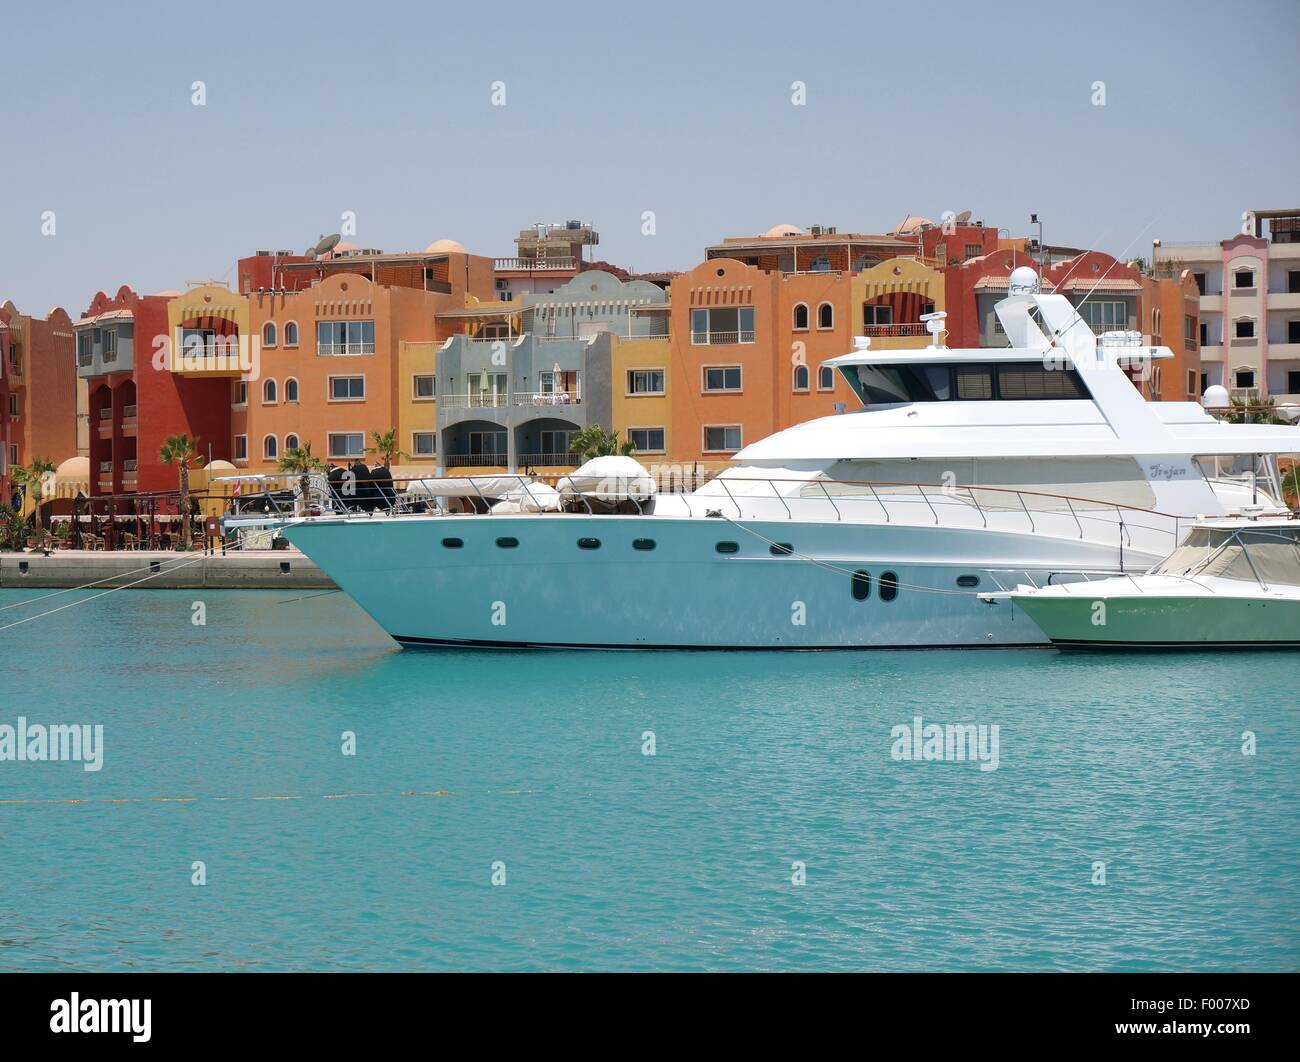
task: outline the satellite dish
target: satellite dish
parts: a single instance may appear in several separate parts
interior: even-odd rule
[[[965,224],[970,221],[973,211],[968,209],[963,211],[957,215],[956,220],[955,218],[957,224]]]
[[[330,251],[341,241],[341,234],[332,234],[328,236],[322,236],[316,245],[308,252],[309,256],[318,257]]]

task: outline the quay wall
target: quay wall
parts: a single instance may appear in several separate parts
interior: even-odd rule
[[[65,589],[97,582],[95,589],[109,589],[134,583],[133,589],[332,589],[336,586],[315,564],[299,552],[287,550],[241,551],[208,554],[161,551],[56,551],[47,557],[39,553],[0,552],[0,590],[27,588]]]

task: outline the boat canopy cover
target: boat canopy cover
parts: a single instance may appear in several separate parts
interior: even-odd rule
[[[561,495],[580,495],[612,501],[628,499],[645,500],[656,493],[656,481],[640,463],[630,456],[609,455],[590,459],[571,474],[560,479],[556,485]]]
[[[492,505],[491,512],[508,514],[515,513],[533,513],[547,511],[558,511],[561,507],[561,497],[558,491],[548,484],[539,481],[519,485],[501,496],[501,500]]]
[[[426,498],[445,497],[463,498],[467,497],[500,498],[520,488],[527,479],[520,475],[485,475],[420,479],[411,481],[405,490],[409,496]]]
[[[1245,581],[1300,586],[1300,543],[1297,539],[1297,528],[1226,529],[1197,527],[1190,532],[1186,543],[1153,570],[1153,574],[1213,577]]]

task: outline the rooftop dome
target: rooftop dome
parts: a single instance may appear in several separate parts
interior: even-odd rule
[[[336,252],[351,251],[359,249],[357,244],[345,241],[336,244],[332,251]]]
[[[769,229],[765,234],[768,237],[783,237],[805,235],[804,230],[796,226],[788,224],[779,224]]]
[[[425,249],[425,253],[431,254],[440,253],[465,253],[465,247],[456,241],[449,239],[440,239],[428,245]]]
[[[61,480],[70,482],[89,480],[90,465],[89,458],[85,456],[73,456],[60,463],[55,471],[56,481]]]
[[[921,216],[908,215],[898,227],[896,231],[899,234],[910,233],[914,233],[926,226],[930,226],[934,224],[931,219]]]

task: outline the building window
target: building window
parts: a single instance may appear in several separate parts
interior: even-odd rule
[[[654,428],[630,428],[627,433],[637,452],[646,453],[662,453],[665,449],[665,429],[661,427]]]
[[[1207,322],[1201,322],[1199,327],[1200,329],[1200,346],[1204,347],[1209,345],[1209,326]]]
[[[964,258],[969,259],[981,256],[983,250],[982,245],[978,244],[964,244]]]
[[[741,448],[741,425],[726,425],[724,426],[704,426],[704,452],[735,452]]]
[[[793,390],[798,391],[807,391],[809,388],[809,382],[810,376],[808,367],[805,365],[797,365],[793,371]]]
[[[1300,320],[1292,320],[1287,322],[1287,343],[1292,344],[1300,343]]]
[[[1255,286],[1255,274],[1253,270],[1245,269],[1235,270],[1233,278],[1234,288],[1239,289],[1253,289]]]
[[[755,315],[753,307],[720,307],[691,310],[692,345],[707,345],[753,343],[755,339]]]
[[[561,429],[545,429],[538,432],[542,456],[552,458],[567,458],[571,452],[573,431]]]
[[[741,373],[741,366],[717,366],[704,368],[704,382],[703,391],[708,392],[738,392],[742,390]]]
[[[833,390],[834,386],[834,371],[833,367],[824,364],[819,367],[818,390]]]
[[[1125,303],[1121,301],[1088,301],[1080,307],[1081,316],[1095,334],[1100,334],[1108,331],[1127,330],[1129,319],[1128,311]]]
[[[806,304],[800,303],[793,308],[793,330],[807,330],[809,326],[809,309]]]
[[[883,304],[864,304],[863,311],[863,318],[864,328],[869,329],[879,326],[888,326],[893,324],[893,309],[891,305]]]
[[[413,457],[432,457],[436,455],[436,432],[416,432],[412,434]]]
[[[117,356],[117,332],[113,329],[104,329],[100,331],[101,341],[101,357],[104,362],[115,361]]]
[[[233,449],[235,461],[242,461],[246,462],[248,457],[248,439],[247,435],[236,435],[234,438],[234,445]]]
[[[665,391],[665,372],[661,369],[645,369],[643,370],[629,370],[627,374],[628,383],[627,388],[628,394],[637,395],[662,395]]]
[[[285,452],[295,450],[300,448],[300,441],[298,435],[291,433],[286,435],[284,442]]]
[[[1189,315],[1185,315],[1184,322],[1184,344],[1187,349],[1194,351],[1197,347],[1198,322],[1196,317]]]
[[[1190,398],[1197,396],[1197,373],[1193,370],[1188,370],[1187,377],[1187,392]]]
[[[820,255],[813,258],[809,266],[809,271],[814,272],[826,272],[831,270],[832,266],[829,256]]]
[[[263,404],[277,404],[277,384],[275,378],[267,378],[263,384]]]
[[[1255,387],[1255,373],[1253,369],[1239,369],[1235,371],[1234,382],[1234,386],[1239,389],[1251,389]]]
[[[1255,338],[1255,321],[1252,319],[1239,319],[1234,322],[1234,337],[1237,339],[1251,339]]]
[[[1287,374],[1287,394],[1294,395],[1300,394],[1300,371],[1291,370]]]
[[[285,323],[284,330],[284,342],[287,347],[296,347],[299,342],[299,334],[297,322],[290,321]]]
[[[834,328],[834,309],[832,304],[828,302],[822,302],[818,308],[818,328],[824,330]]]
[[[1154,340],[1159,338],[1161,332],[1160,323],[1161,319],[1160,310],[1153,308],[1151,311],[1151,334]]]
[[[327,451],[330,458],[344,459],[349,458],[359,458],[363,456],[365,447],[365,437],[363,432],[349,432],[347,433],[328,433]]]
[[[1193,277],[1201,297],[1207,294],[1207,274],[1203,272],[1194,272]]]
[[[508,453],[507,431],[493,430],[490,431],[471,431],[467,433],[468,447],[468,455],[472,457],[505,457]]]
[[[1296,294],[1300,294],[1300,270],[1288,270],[1288,293]]]
[[[248,381],[244,380],[240,380],[235,382],[233,404],[236,406],[247,406]]]
[[[272,435],[267,435],[264,439],[264,459],[269,460],[275,460],[278,456],[278,441],[276,436]]]
[[[18,401],[18,396],[15,392],[8,395],[8,408],[10,418],[19,418]]]
[[[860,254],[854,257],[852,264],[852,272],[860,272],[877,264],[879,260],[873,256],[865,254]]]
[[[299,400],[299,384],[296,378],[291,377],[286,379],[284,386],[284,399],[286,403],[297,403]]]
[[[82,367],[91,366],[93,358],[93,334],[91,330],[87,329],[77,333],[77,349],[78,365]]]
[[[417,401],[430,401],[436,399],[436,376],[432,374],[415,374],[413,378],[413,399]]]
[[[264,347],[275,347],[277,340],[277,332],[275,322],[268,322],[264,325],[262,341]]]
[[[317,354],[324,356],[345,356],[368,355],[375,353],[374,327],[373,320],[318,322]]]
[[[329,401],[361,401],[365,399],[365,376],[342,376],[329,378]]]

